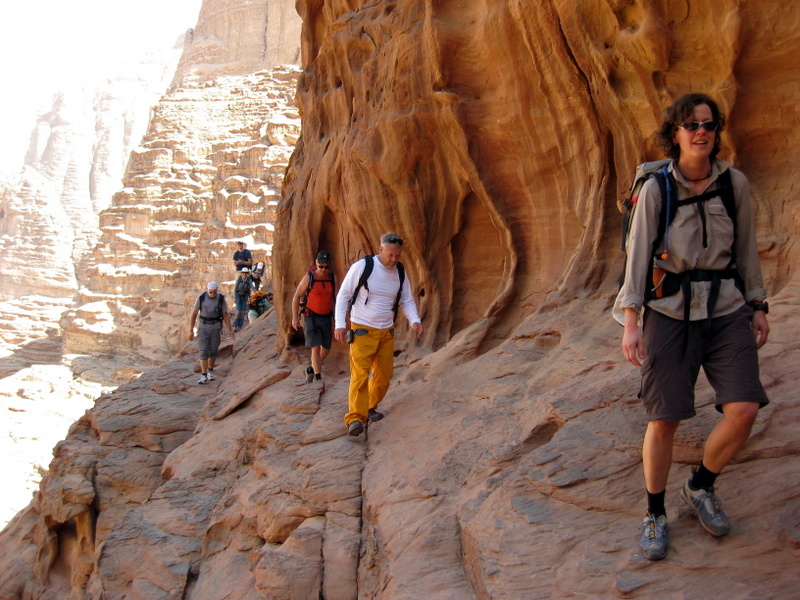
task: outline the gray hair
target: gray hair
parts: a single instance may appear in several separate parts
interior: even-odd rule
[[[381,246],[388,245],[394,245],[403,246],[404,243],[402,238],[398,235],[390,232],[382,235],[380,239]]]

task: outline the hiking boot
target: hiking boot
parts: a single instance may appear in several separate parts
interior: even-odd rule
[[[306,370],[306,376],[305,381],[308,385],[314,381],[314,372],[313,367],[309,366]]]
[[[209,380],[207,376],[207,374],[202,374],[197,383],[203,385],[201,384],[206,384]]]
[[[686,483],[680,493],[681,498],[693,508],[702,526],[712,535],[716,537],[721,537],[727,535],[730,529],[730,525],[728,520],[721,507],[721,502],[714,493],[714,488],[694,490],[691,489],[689,485],[690,478]]]
[[[384,419],[384,414],[374,409],[369,409],[368,414],[368,418],[370,422],[375,422],[380,421],[383,417]]]
[[[210,381],[214,380],[215,378],[213,371],[210,369],[209,369],[206,375],[207,376],[207,380]]]
[[[662,559],[666,556],[668,543],[668,532],[669,528],[666,515],[661,515],[654,517],[648,512],[645,517],[641,526],[642,531],[640,539],[640,546],[643,556],[649,560],[653,561]]]
[[[359,421],[353,421],[348,427],[348,435],[353,436],[359,436],[364,430],[364,425]]]

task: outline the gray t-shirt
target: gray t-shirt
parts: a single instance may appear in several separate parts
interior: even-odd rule
[[[200,317],[208,319],[215,319],[220,318],[220,324],[222,315],[218,313],[218,307],[221,301],[223,313],[227,308],[224,295],[218,292],[216,296],[213,298],[206,293],[199,295],[196,300],[193,311],[198,311]]]

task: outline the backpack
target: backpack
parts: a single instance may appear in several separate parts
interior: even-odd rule
[[[222,320],[224,311],[223,307],[224,303],[224,298],[221,293],[217,292],[217,301],[218,299],[217,308],[217,314],[216,319]],[[203,302],[207,299],[207,292],[203,292],[200,296],[200,306],[202,307]]]
[[[366,289],[369,295],[368,279],[374,268],[374,256],[368,255],[364,257],[365,265],[350,302],[351,308],[355,303],[362,287]],[[394,321],[397,321],[398,310],[403,286],[405,279],[405,270],[403,264],[398,261],[397,266],[400,284],[393,308]],[[368,295],[365,301],[365,305],[368,300]]]
[[[314,286],[315,280],[314,274],[317,270],[316,262],[315,264],[311,265],[307,271],[309,278],[309,283],[306,292],[301,295],[299,303],[299,316],[309,316],[311,311],[307,307],[308,295]],[[335,288],[335,277],[332,270],[330,270],[331,293]],[[335,303],[335,294],[334,296],[334,305]]]
[[[622,203],[622,233],[621,250],[627,253],[627,245],[630,228],[641,190],[644,185],[651,177],[655,178],[660,190],[662,200],[657,234],[653,242],[651,253],[653,259],[659,258],[663,260],[669,256],[669,227],[679,207],[691,204],[700,203],[720,195],[728,217],[732,220],[734,232],[729,269],[733,268],[736,262],[736,211],[734,191],[729,168],[719,174],[717,187],[702,194],[681,200],[677,200],[676,182],[668,169],[671,159],[643,163],[637,166],[628,196]],[[677,274],[654,273],[654,264],[651,260],[647,280],[645,300],[650,300],[675,293],[678,289],[666,289],[663,285],[668,274],[674,279]],[[707,245],[707,233],[704,226],[703,235],[703,245]],[[664,240],[664,253],[656,252]],[[620,287],[624,281],[625,271],[623,266]]]

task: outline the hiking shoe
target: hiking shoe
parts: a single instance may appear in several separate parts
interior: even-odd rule
[[[364,425],[359,421],[353,421],[348,427],[348,435],[353,436],[359,436],[364,430]]]
[[[370,422],[375,422],[380,421],[383,417],[384,419],[384,414],[374,409],[369,409],[368,414],[368,418]]]
[[[669,528],[666,515],[661,515],[654,517],[648,512],[645,517],[641,526],[642,531],[640,539],[640,545],[643,556],[649,560],[653,561],[662,559],[666,556],[668,541],[668,532]]]
[[[201,384],[206,384],[209,380],[206,374],[202,374],[197,383],[203,385]]]
[[[308,385],[314,381],[314,372],[313,367],[309,366],[306,370],[306,377],[305,381]]]
[[[211,381],[215,379],[215,377],[213,371],[210,369],[209,369],[206,375],[208,381]]]
[[[730,525],[728,520],[721,507],[721,502],[714,493],[712,486],[709,490],[702,489],[696,490],[692,490],[689,485],[690,478],[685,484],[680,493],[681,498],[693,508],[702,526],[712,535],[716,537],[721,537],[727,535],[730,529]]]

